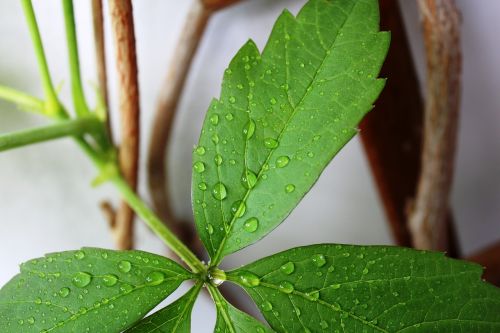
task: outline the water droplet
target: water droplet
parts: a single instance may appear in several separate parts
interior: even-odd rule
[[[203,191],[205,191],[207,188],[207,184],[204,182],[202,182],[198,184],[198,188]]]
[[[203,156],[204,155],[206,151],[204,147],[202,146],[198,146],[195,150],[196,154],[200,156]]]
[[[39,304],[38,305],[42,303],[42,302],[41,298],[36,298],[35,300],[35,304]],[[69,293],[69,289],[67,288],[63,288],[60,290],[64,289],[68,289],[68,293]]]
[[[227,115],[226,113],[225,119],[229,121],[231,121],[235,118],[234,117],[232,113],[228,113]]]
[[[240,217],[244,215],[246,210],[246,206],[244,202],[240,200],[238,200],[232,204],[231,209],[232,214],[236,217]]]
[[[285,40],[290,40],[290,36],[287,32],[285,35]]]
[[[319,298],[319,291],[315,290],[313,291],[312,291],[306,294],[306,296],[307,296],[309,300],[313,301],[317,301]]]
[[[214,231],[214,229],[212,225],[210,224],[208,224],[207,229],[209,230],[207,230],[210,235],[212,235]]]
[[[164,282],[165,278],[165,274],[159,271],[153,271],[146,276],[146,284],[149,286],[156,286]]]
[[[237,88],[240,90],[244,89],[243,88],[243,85],[241,84],[237,84]]]
[[[316,141],[320,139],[322,137],[319,135],[317,135],[313,137],[313,141]]]
[[[243,130],[243,134],[245,135],[247,139],[249,139],[254,135],[255,129],[255,123],[254,121],[250,119],[245,126]]]
[[[300,63],[300,67],[303,68],[305,67],[305,64],[304,63]]]
[[[363,276],[364,275],[368,274],[369,271],[368,268],[364,268],[362,272]]]
[[[131,269],[132,264],[128,261],[120,261],[118,265],[118,269],[122,272],[124,273],[128,273]]]
[[[198,173],[203,173],[205,170],[205,164],[202,162],[200,161],[196,161],[193,166],[193,170]]]
[[[328,327],[328,323],[324,320],[323,319],[320,323],[320,327],[324,330],[326,330]]]
[[[255,287],[259,285],[260,284],[260,280],[258,276],[248,271],[243,271],[239,273],[238,278],[239,282],[244,286],[249,287]]]
[[[293,273],[295,269],[295,267],[294,263],[290,262],[288,262],[280,267],[281,272],[287,275],[289,275]]]
[[[220,200],[224,200],[227,196],[227,190],[224,184],[220,182],[216,184],[215,184],[213,188],[212,193],[215,199]]]
[[[218,125],[219,121],[219,116],[216,114],[215,114],[211,116],[210,119],[211,124],[215,126]]]
[[[75,274],[72,279],[72,282],[76,287],[83,288],[90,284],[90,283],[92,279],[92,275],[88,273],[84,272],[79,272]]]
[[[116,285],[117,281],[118,281],[118,277],[116,275],[110,274],[108,274],[103,276],[103,281],[104,285],[109,286],[107,287],[111,287],[115,285]]]
[[[225,70],[225,72],[227,75],[231,75],[232,74],[232,70],[228,68],[228,69]]]
[[[289,294],[293,292],[294,290],[294,288],[293,284],[287,281],[282,281],[279,285],[279,290],[284,293]]]
[[[288,156],[279,156],[276,161],[276,165],[278,168],[282,168],[288,165],[288,164],[290,160]]]
[[[314,157],[314,153],[313,152],[309,152],[308,151],[307,156],[311,158]]]
[[[285,191],[288,193],[290,193],[294,191],[295,190],[295,186],[293,184],[289,184],[285,186]]]
[[[218,154],[214,157],[214,161],[217,166],[220,166],[222,164],[223,160],[222,156],[219,154]]]
[[[264,146],[269,149],[273,149],[277,147],[278,147],[279,144],[278,141],[273,138],[266,138],[264,141]]]
[[[211,138],[212,142],[217,145],[219,142],[219,137],[217,133],[214,133]]]
[[[236,102],[236,98],[234,96],[230,96],[229,98],[229,102],[231,103],[235,103]]]
[[[331,288],[335,290],[340,288],[342,286],[339,284],[333,284],[332,283]]]
[[[312,261],[314,262],[317,267],[321,267],[325,265],[326,263],[326,259],[324,255],[320,254],[317,254],[312,257]]]
[[[259,223],[258,219],[254,217],[252,217],[245,221],[244,226],[244,230],[251,233],[255,232],[258,229]]]
[[[277,103],[277,100],[274,98],[271,98],[270,102],[273,106],[274,105]]]
[[[85,253],[82,251],[77,251],[74,256],[75,256],[76,259],[80,260],[84,258],[85,258]]]
[[[241,181],[243,184],[245,188],[250,189],[254,187],[257,181],[257,177],[255,173],[248,169],[246,169],[243,173],[242,178],[241,176]]]
[[[60,297],[64,297],[63,298],[67,297],[70,293],[70,289],[66,287],[64,287],[60,289],[58,293]]]
[[[273,308],[272,304],[268,301],[265,301],[265,302],[261,304],[261,307],[263,311],[267,312],[272,310]]]
[[[33,317],[29,317],[27,320],[28,324],[33,325],[35,322],[35,318]]]
[[[125,283],[120,286],[120,291],[125,294],[127,294],[133,291],[133,289],[134,289],[132,285],[128,284]]]

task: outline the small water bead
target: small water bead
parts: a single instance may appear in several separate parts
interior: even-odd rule
[[[332,283],[331,288],[335,290],[340,288],[342,286],[339,284],[333,284]]]
[[[362,272],[363,276],[364,275],[368,274],[369,271],[368,268],[364,268]]]
[[[85,258],[85,253],[82,251],[77,251],[74,256],[75,256],[76,259],[81,260]]]
[[[218,125],[219,121],[219,116],[216,114],[215,114],[211,116],[210,119],[211,124],[215,126]]]
[[[70,289],[66,287],[64,287],[60,289],[58,293],[60,297],[64,297],[63,298],[67,297],[70,293]],[[41,304],[41,299],[40,302]],[[39,304],[38,302],[37,304]]]
[[[322,320],[320,323],[320,327],[324,330],[326,330],[327,329],[329,325],[328,324],[325,320]]]
[[[165,274],[159,271],[153,271],[146,276],[146,284],[149,286],[156,286],[164,282],[165,280]]]
[[[195,153],[200,156],[203,156],[206,152],[205,148],[203,146],[199,146],[195,149]]]
[[[244,286],[248,287],[252,287],[252,288],[257,286],[260,284],[260,280],[258,276],[251,272],[247,271],[243,271],[238,274],[238,281]]]
[[[254,187],[257,182],[257,177],[255,173],[248,169],[246,169],[243,173],[242,178],[241,176],[241,181],[245,188],[250,189]]]
[[[219,142],[219,137],[217,133],[214,133],[211,138],[212,142],[217,145]]]
[[[288,156],[279,156],[276,161],[276,165],[278,168],[282,168],[286,167],[289,163],[290,160]]]
[[[89,285],[92,279],[92,275],[88,273],[84,272],[79,272],[75,274],[72,279],[72,282],[76,287],[83,288]]]
[[[120,286],[120,291],[125,294],[127,294],[133,291],[133,289],[134,289],[132,285],[128,284],[125,283]]]
[[[35,319],[34,317],[30,317],[27,319],[27,323],[31,325],[33,325],[35,323]]]
[[[278,147],[279,144],[277,140],[273,138],[266,138],[264,141],[264,146],[269,149],[273,149]]]
[[[229,102],[233,104],[234,103],[236,102],[236,98],[234,96],[230,96],[228,100],[229,100]]]
[[[284,293],[289,294],[293,292],[294,290],[294,288],[293,284],[287,281],[282,281],[279,285],[279,290]]]
[[[291,262],[288,262],[280,267],[281,272],[287,275],[289,275],[293,273],[295,269],[295,264]]]
[[[231,113],[229,113],[225,115],[225,119],[228,121],[232,121],[234,118],[233,114]]]
[[[255,129],[255,122],[251,119],[250,119],[245,126],[243,130],[243,133],[247,139],[249,139],[254,135]]]
[[[244,202],[240,200],[238,200],[233,203],[231,207],[231,213],[236,217],[240,217],[244,215],[246,210],[246,206]]]
[[[323,267],[326,263],[326,259],[324,255],[322,254],[317,254],[312,257],[312,259],[313,263],[318,267]]]
[[[207,184],[204,182],[202,182],[198,184],[198,188],[203,191],[207,190]]]
[[[211,235],[213,234],[214,230],[213,226],[210,224],[208,224],[207,229],[208,233]]]
[[[41,298],[36,298],[34,302],[34,303],[38,305],[42,303],[42,302]],[[64,289],[68,289],[68,295],[69,293],[69,289],[67,288],[63,288],[60,290]]]
[[[110,274],[106,274],[108,275],[104,275],[102,279],[105,286],[111,287],[115,285],[116,285],[117,281],[118,281],[118,277],[116,275]]]
[[[244,89],[243,88],[243,85],[241,84],[237,84],[237,88],[240,90]]]
[[[275,98],[271,98],[270,101],[271,104],[274,105],[278,102],[277,101]]]
[[[196,161],[193,166],[193,170],[198,173],[203,173],[205,170],[205,164],[202,162],[200,161]]]
[[[243,226],[245,231],[248,232],[252,233],[256,231],[258,229],[259,223],[258,219],[254,217],[252,217],[245,221],[244,226]]]
[[[128,273],[131,269],[132,266],[130,262],[123,260],[125,261],[120,261],[118,265],[118,269],[122,272],[124,273]]]
[[[272,310],[273,308],[272,304],[268,301],[265,301],[265,302],[261,304],[261,307],[263,311],[268,312]]]
[[[223,163],[223,159],[221,155],[219,154],[218,154],[214,157],[214,161],[217,166],[219,166]]]
[[[289,184],[285,186],[285,191],[288,193],[292,193],[295,189],[295,185],[291,184]]]
[[[224,184],[220,182],[216,184],[215,184],[213,188],[212,193],[215,199],[220,200],[224,200],[227,196],[227,190]]]
[[[306,294],[306,296],[307,296],[309,300],[313,301],[317,301],[319,298],[319,291],[315,290],[313,291],[312,291]]]

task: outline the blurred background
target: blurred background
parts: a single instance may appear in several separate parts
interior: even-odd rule
[[[0,154],[0,286],[17,273],[19,263],[46,253],[88,246],[113,248],[114,244],[106,221],[98,206],[100,200],[119,197],[109,185],[93,189],[89,183],[96,175],[94,168],[70,140],[60,140]],[[451,202],[458,239],[463,253],[467,255],[500,240],[500,155],[498,151],[500,139],[500,95],[497,90],[500,85],[500,50],[497,33],[500,28],[496,13],[500,12],[500,2],[495,0],[469,1],[455,1],[462,13],[463,81],[458,148]],[[359,138],[354,138],[327,168],[316,185],[285,222],[261,242],[229,257],[225,263],[225,267],[235,267],[266,255],[295,246],[317,243],[393,244],[389,227]],[[175,213],[184,220],[192,221],[190,198],[191,150],[197,140],[206,109],[212,97],[218,96],[223,72],[232,57],[243,43],[251,37],[262,50],[276,17],[285,7],[295,14],[303,4],[303,0],[247,0],[213,14],[192,65],[175,120],[168,160],[170,185]],[[192,1],[149,0],[133,2],[139,71],[141,115],[141,159],[139,192],[146,200],[150,200],[145,177],[145,159],[156,103]],[[16,1],[0,1],[0,83],[42,97],[42,91],[35,59],[20,3]],[[53,78],[67,106],[71,105],[64,27],[60,1],[33,1]],[[87,97],[93,105],[96,79],[90,1],[75,1],[75,6],[82,73]],[[425,84],[425,61],[420,21],[416,2],[403,0],[400,4],[420,84]],[[12,105],[0,101],[0,134],[48,123],[45,119],[19,111]],[[104,10],[108,58],[108,75],[112,115],[117,134],[117,91],[113,48],[107,6]],[[193,332],[208,332],[209,323],[215,323],[215,311],[208,299],[202,297],[195,308]],[[139,221],[136,225],[136,248],[162,254],[166,253],[165,248]]]

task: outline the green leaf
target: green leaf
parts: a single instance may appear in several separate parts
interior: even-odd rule
[[[191,316],[191,312],[202,285],[201,283],[196,285],[186,294],[171,304],[164,308],[145,318],[133,327],[126,331],[125,333],[150,333],[154,332],[159,333],[190,333]]]
[[[220,99],[213,101],[207,113],[199,143],[193,153],[193,204],[198,232],[212,259],[212,265],[217,265],[223,257],[255,242],[273,230],[291,211],[316,181],[322,171],[332,158],[357,132],[355,128],[382,90],[385,80],[376,79],[389,44],[389,34],[380,32],[377,0],[310,0],[295,19],[287,10],[278,19],[261,56],[252,40],[243,46],[225,72]]]
[[[257,261],[227,274],[227,278],[241,285],[256,303],[270,325],[278,332],[307,332],[312,331],[351,332],[413,332],[477,332],[486,333],[500,332],[500,289],[481,281],[482,268],[475,264],[447,258],[443,254],[394,247],[334,245],[326,244],[294,248]]]
[[[127,328],[141,318],[176,289],[181,282],[193,276],[172,260],[157,255],[139,251],[118,251],[90,248],[85,248],[78,251],[71,251],[49,254],[42,258],[32,260],[21,265],[21,273],[16,276],[0,290],[0,333],[80,332],[118,332]]]
[[[212,287],[208,287],[213,298],[217,308],[217,319],[214,332],[219,333],[272,333],[274,331],[264,325],[254,318],[234,307],[224,299],[218,290]]]

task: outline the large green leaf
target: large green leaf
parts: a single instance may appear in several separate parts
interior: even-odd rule
[[[260,260],[228,274],[228,278],[243,286],[256,303],[270,325],[278,332],[363,332],[423,332],[474,332],[489,333],[500,332],[500,289],[481,281],[482,268],[478,265],[447,258],[442,254],[394,247],[375,246],[313,245],[288,250]]]
[[[124,333],[189,333],[191,324],[191,315],[192,309],[201,288],[203,284],[199,283],[192,288],[189,292],[171,304],[164,308],[145,318]]]
[[[237,309],[227,302],[218,291],[211,287],[211,293],[217,308],[217,319],[214,333],[270,333],[275,332],[268,327],[264,325],[254,318],[243,312]]]
[[[389,34],[380,32],[377,0],[310,0],[295,18],[285,10],[278,20],[261,56],[252,40],[243,46],[225,72],[220,99],[213,101],[207,113],[199,143],[193,153],[193,204],[198,232],[212,259],[212,264],[218,264],[224,255],[234,252],[262,238],[282,222],[316,181],[324,168],[333,157],[356,133],[356,126],[372,105],[385,83],[377,77],[389,44]]]
[[[32,260],[21,265],[21,273],[16,276],[0,290],[0,332],[4,333],[79,332],[120,332],[141,318],[177,288],[181,282],[191,277],[190,273],[171,260],[160,256],[140,251],[117,251],[89,248],[73,251],[49,254],[42,258]]]

